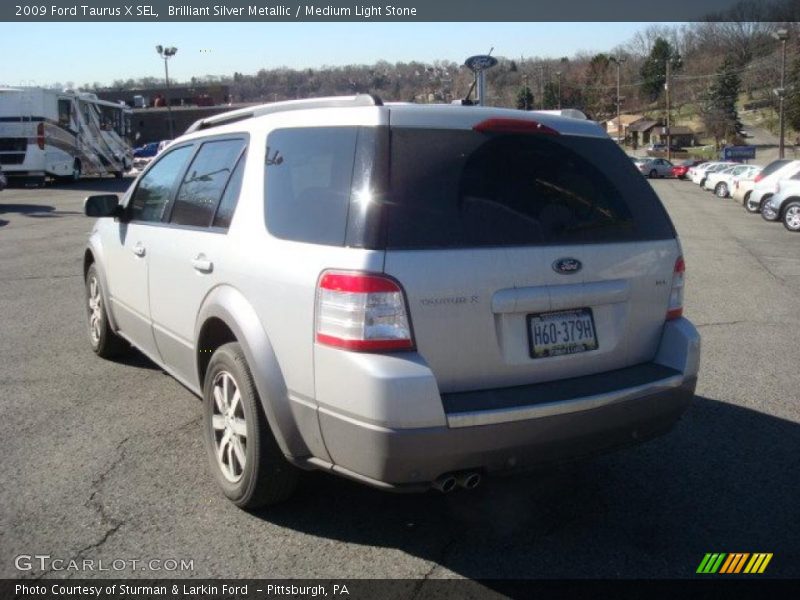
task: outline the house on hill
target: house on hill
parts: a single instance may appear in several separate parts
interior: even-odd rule
[[[642,115],[636,114],[621,114],[619,121],[615,118],[607,120],[603,124],[609,136],[613,139],[620,139],[625,140],[628,136],[630,126],[646,118]],[[621,130],[621,132],[618,132],[618,123]]]

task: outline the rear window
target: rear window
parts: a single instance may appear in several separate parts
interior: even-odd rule
[[[488,134],[471,131],[393,128],[391,136],[391,166],[385,217],[387,225],[386,247],[403,249],[453,247],[544,245],[668,239],[675,235],[671,222],[653,190],[626,156],[609,139],[571,136]]]
[[[786,165],[792,161],[788,159],[779,159],[774,161],[769,164],[761,171],[761,175],[764,177],[768,176]]]

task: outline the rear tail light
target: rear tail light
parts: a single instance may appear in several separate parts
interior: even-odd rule
[[[407,312],[404,291],[396,281],[385,276],[355,272],[324,271],[318,283],[316,312],[316,341],[321,344],[354,351],[380,352],[412,349],[414,345]]]
[[[760,182],[763,179],[764,175],[760,173],[755,176],[754,181],[756,183]]]
[[[40,122],[37,127],[37,144],[39,149],[44,150],[45,146],[45,140],[44,123]]]
[[[676,260],[674,268],[672,285],[666,319],[669,320],[680,318],[683,312],[683,300],[685,273],[685,262],[682,256]]]

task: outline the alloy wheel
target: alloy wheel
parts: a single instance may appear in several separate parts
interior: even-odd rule
[[[247,436],[246,418],[244,412],[240,390],[233,376],[228,371],[220,371],[216,376],[213,383],[213,390],[214,402],[212,420],[216,456],[218,465],[226,479],[233,483],[238,482],[243,476],[246,464]]]
[[[99,284],[96,277],[92,276],[89,282],[88,308],[90,332],[91,339],[94,345],[99,344],[102,331],[103,313],[102,298]]]
[[[796,231],[800,230],[800,206],[794,205],[788,208],[784,216],[784,222],[787,228],[793,230],[791,231]]]

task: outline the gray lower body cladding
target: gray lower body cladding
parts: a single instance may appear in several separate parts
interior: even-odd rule
[[[319,418],[326,444],[332,455],[338,457],[337,463],[347,469],[336,469],[343,474],[385,488],[424,488],[442,474],[465,470],[481,470],[488,472],[522,469],[555,462],[593,455],[649,439],[668,431],[688,408],[694,395],[696,377],[689,377],[677,386],[587,410],[503,423],[465,427],[438,427],[411,429],[389,429],[359,422],[320,410]]]

